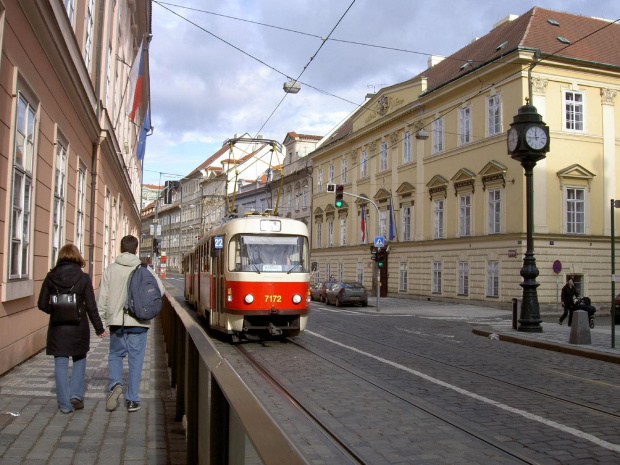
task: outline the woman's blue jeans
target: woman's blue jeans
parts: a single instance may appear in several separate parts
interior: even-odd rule
[[[72,356],[73,364],[71,372],[71,378],[69,382],[69,357],[65,357],[55,356],[55,371],[56,393],[59,409],[64,412],[69,412],[73,411],[73,407],[70,402],[70,399],[75,398],[83,401],[85,386],[86,355],[80,356]]]

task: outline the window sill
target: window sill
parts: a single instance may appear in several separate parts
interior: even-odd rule
[[[1,301],[6,302],[15,300],[27,297],[34,295],[34,281],[30,279],[28,280],[11,281],[9,282],[3,283]]]

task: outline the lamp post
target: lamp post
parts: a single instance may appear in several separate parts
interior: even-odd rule
[[[520,162],[525,171],[526,187],[527,247],[521,271],[523,294],[518,330],[524,332],[542,332],[537,291],[538,284],[535,279],[539,274],[534,256],[533,231],[533,203],[534,199],[533,184],[533,169],[538,161],[545,158],[550,146],[548,126],[543,122],[542,117],[537,111],[535,107],[526,100],[526,105],[519,108],[518,114],[514,116],[508,132],[507,143],[508,152],[512,158]]]

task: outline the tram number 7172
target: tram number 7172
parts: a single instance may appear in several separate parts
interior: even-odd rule
[[[277,303],[281,303],[281,296],[279,295],[265,295],[265,302]]]

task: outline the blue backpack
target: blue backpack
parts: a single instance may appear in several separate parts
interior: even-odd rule
[[[162,308],[162,302],[161,295],[156,277],[147,269],[147,264],[143,262],[132,271],[129,277],[127,299],[124,308],[124,312],[136,319],[141,320],[150,320],[156,317],[160,312]]]

